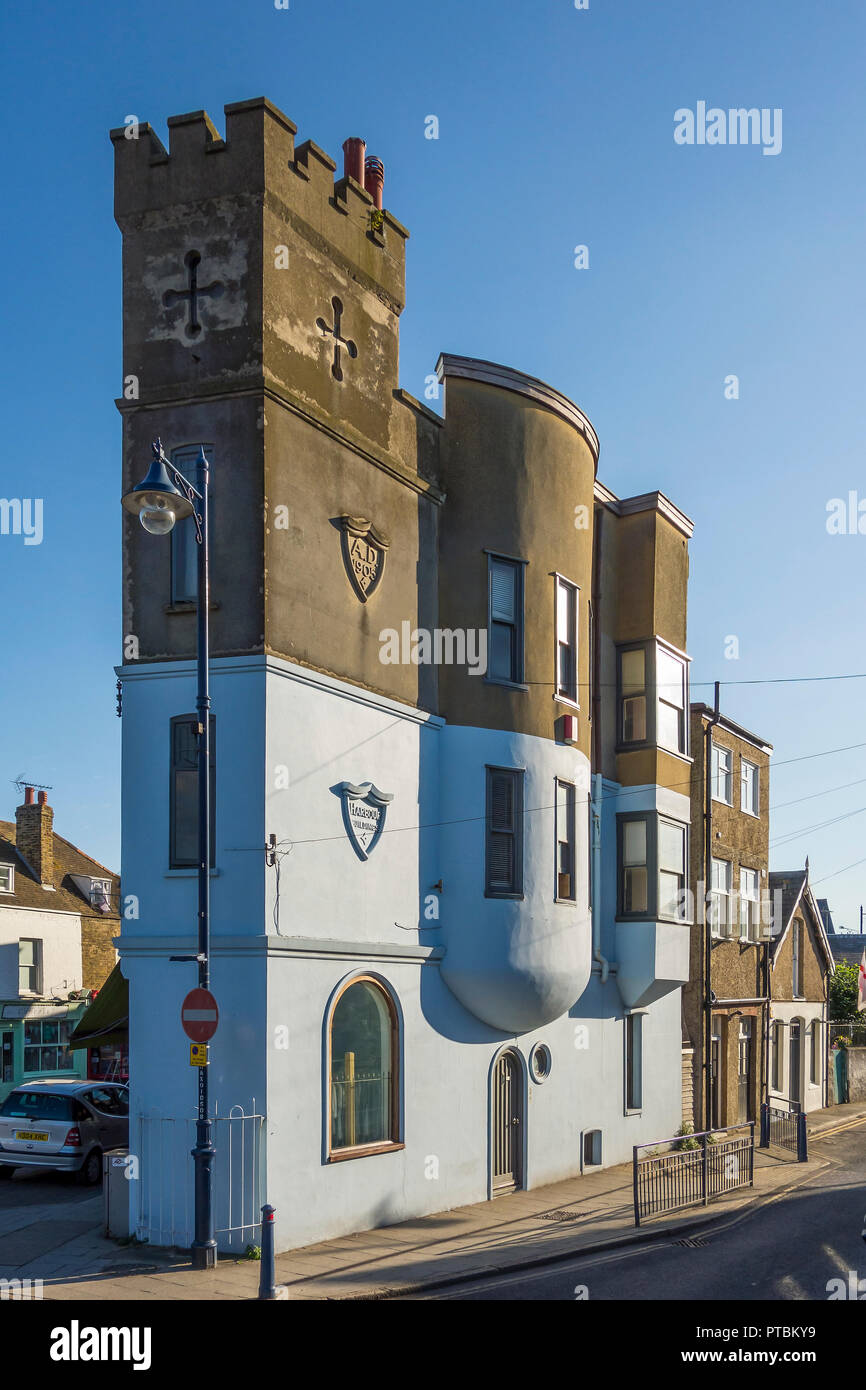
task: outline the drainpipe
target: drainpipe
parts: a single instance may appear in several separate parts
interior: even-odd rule
[[[765,939],[764,956],[765,1000],[764,1052],[763,1103],[769,1105],[770,1060],[771,1015],[770,935]],[[769,871],[768,869],[767,892],[769,898]],[[772,905],[770,915],[770,928],[772,925]],[[762,931],[765,925],[762,920]],[[763,909],[760,916],[763,918]]]
[[[603,786],[603,777],[601,773],[595,773],[592,777],[593,788],[590,805],[593,888],[592,926],[593,960],[601,966],[601,983],[606,984],[609,972],[609,963],[601,951],[602,894],[601,889],[601,825]]]
[[[712,1046],[711,961],[712,938],[711,933],[711,916],[707,899],[711,877],[712,851],[712,730],[719,720],[720,683],[716,680],[714,690],[714,712],[705,730],[705,842],[704,865],[704,983],[705,1033],[704,1075],[705,1079],[705,1128],[709,1131],[712,1127]]]
[[[593,773],[591,780],[592,789],[590,805],[591,835],[591,849],[593,884],[592,929],[593,961],[600,966],[602,985],[607,982],[610,964],[601,952],[602,897],[601,842],[603,789],[601,723],[600,644],[600,573],[602,532],[604,508],[596,505],[594,512],[592,583],[593,650],[589,653],[592,675],[591,717],[592,721],[591,764],[597,771]]]

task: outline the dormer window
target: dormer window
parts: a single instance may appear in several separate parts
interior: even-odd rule
[[[14,866],[10,864],[0,864],[0,893],[14,893]]]
[[[110,912],[110,881],[92,878],[90,889],[90,902],[92,907],[102,912]]]

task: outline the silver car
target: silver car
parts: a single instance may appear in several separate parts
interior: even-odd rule
[[[114,1083],[76,1080],[46,1079],[24,1083],[12,1091],[0,1107],[0,1177],[9,1177],[17,1167],[36,1167],[76,1173],[79,1182],[96,1185],[101,1179],[102,1151],[128,1145],[128,1087]]]

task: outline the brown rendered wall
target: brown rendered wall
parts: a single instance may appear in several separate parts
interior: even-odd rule
[[[527,561],[525,576],[525,691],[496,685],[456,667],[443,667],[440,673],[440,711],[450,722],[488,728],[508,728],[552,739],[555,721],[570,708],[554,700],[555,676],[554,574],[558,572],[579,586],[579,748],[590,757],[588,690],[588,612],[592,581],[592,532],[575,526],[576,507],[593,508],[594,459],[589,446],[575,427],[525,396],[484,383],[455,377],[446,379],[446,422],[443,437],[442,479],[447,498],[447,523],[443,528],[440,551],[439,600],[440,623],[447,628],[486,628],[488,616],[488,557],[484,550]]]
[[[596,507],[596,538],[600,535],[598,639],[600,644],[600,682],[604,695],[599,736],[601,767],[605,775],[625,786],[657,784],[688,795],[690,782],[690,760],[651,746],[617,753],[617,644],[660,638],[685,652],[687,624],[688,547],[685,535],[655,508],[618,515],[608,507]]]
[[[280,405],[269,401],[266,410],[266,650],[353,681],[397,699],[432,710],[436,707],[435,665],[382,664],[380,634],[388,628],[400,634],[402,622],[432,630],[437,624],[435,579],[437,535],[440,508],[430,497],[411,488]],[[382,581],[364,604],[355,593],[342,560],[340,515],[370,519],[389,542]],[[288,527],[275,525],[278,507],[288,509]]]
[[[827,998],[828,980],[826,958],[818,944],[814,926],[810,919],[810,913],[804,910],[801,905],[794,913],[794,921],[800,921],[806,929],[803,935],[803,978],[804,992],[799,997],[812,1002],[823,1001]],[[793,991],[793,921],[778,948],[771,974],[772,999],[783,1001],[793,1001],[795,997]]]

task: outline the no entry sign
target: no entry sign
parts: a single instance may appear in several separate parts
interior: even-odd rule
[[[219,1015],[217,1003],[213,995],[207,989],[195,988],[189,992],[182,1004],[181,1019],[183,1028],[186,1034],[193,1042],[202,1043],[209,1041],[217,1030]]]

